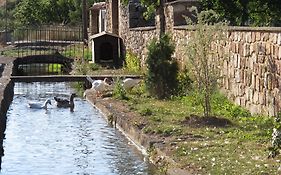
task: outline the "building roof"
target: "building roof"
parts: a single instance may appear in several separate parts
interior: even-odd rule
[[[107,35],[118,38],[121,38],[119,36],[113,33],[109,33],[109,32],[104,31],[93,35],[89,37],[90,39],[91,40],[102,36]]]

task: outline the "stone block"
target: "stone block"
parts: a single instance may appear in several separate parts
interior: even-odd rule
[[[240,83],[241,81],[240,72],[237,68],[235,71],[235,81],[236,83]]]
[[[260,81],[261,83],[260,78],[256,78],[255,85],[255,89],[256,91],[260,91]]]
[[[253,43],[251,44],[250,45],[250,55],[254,55],[252,54],[257,53],[257,43]]]
[[[235,100],[235,104],[240,105],[241,105],[240,97],[236,97]]]
[[[250,108],[249,110],[251,114],[257,114],[261,112],[261,110],[260,106],[252,104],[251,103]]]
[[[256,82],[256,77],[253,73],[252,75],[251,80],[251,87],[254,88],[255,88]]]
[[[261,33],[259,32],[255,32],[256,36],[255,34],[256,41],[260,41],[261,39]]]
[[[246,106],[246,101],[244,97],[240,97],[240,104],[243,108],[244,107]]]
[[[249,43],[245,43],[244,46],[243,51],[244,49],[243,53],[244,51],[243,56],[245,56],[246,57],[251,55],[250,44]]]
[[[251,39],[252,43],[256,41],[256,32],[251,32]]]
[[[277,43],[280,47],[281,45],[281,33],[278,33],[277,36]]]
[[[245,42],[247,43],[251,43],[252,41],[252,37],[251,32],[246,32],[244,36],[245,36]]]
[[[271,43],[267,42],[265,45],[266,47],[265,51],[266,49],[266,55],[270,55],[271,53]]]
[[[268,110],[268,114],[266,115],[271,116],[275,116],[275,112],[274,105],[269,105],[268,108],[267,112]]]
[[[257,60],[258,63],[264,63],[265,61],[265,55],[258,55]]]
[[[253,102],[254,104],[258,104],[259,102],[259,92],[255,91],[254,94],[253,98]]]
[[[269,41],[269,33],[267,32],[263,33],[262,32],[261,39],[263,41]]]
[[[278,57],[277,57],[280,61],[281,57],[281,47],[279,45],[279,47],[278,50],[279,48],[278,53]]]
[[[259,55],[265,55],[266,53],[266,47],[264,43],[263,42],[259,42],[258,44],[257,42],[257,51]]]
[[[265,94],[262,92],[260,92],[259,101],[258,103],[261,105],[264,105],[265,103]]]
[[[238,94],[241,98],[244,94],[245,96],[245,86],[243,84],[239,84],[238,87]]]
[[[247,70],[245,74],[244,73],[245,77],[245,85],[248,87],[250,87],[252,82],[251,83],[252,77],[252,72],[248,70]]]

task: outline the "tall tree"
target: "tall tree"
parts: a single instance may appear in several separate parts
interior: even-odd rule
[[[18,26],[37,25],[44,23],[49,23],[72,24],[82,23],[82,0],[22,0],[17,6],[14,14],[15,20]],[[95,2],[99,2],[102,0],[87,0],[87,3],[90,5]]]
[[[41,1],[27,0],[23,0],[25,1],[21,1],[16,7],[14,16],[17,22],[16,26],[17,25],[20,26],[24,26],[28,25],[32,26],[41,24],[44,20],[44,16],[43,13],[41,13],[42,6]]]
[[[159,16],[160,30],[160,37],[164,35],[165,33],[165,23],[166,25],[165,19],[164,8],[166,0],[140,0],[141,4],[147,8],[147,12],[145,14],[146,17],[148,17],[152,15],[152,14],[156,12]]]
[[[229,21],[230,25],[235,25],[242,26],[246,25],[257,26],[281,26],[281,20],[280,16],[281,10],[281,5],[280,0],[201,0],[202,3],[205,10],[212,9],[219,14],[221,18]]]

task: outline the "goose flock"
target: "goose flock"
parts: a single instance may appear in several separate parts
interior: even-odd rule
[[[71,97],[68,99],[60,97],[54,97],[54,99],[56,102],[56,106],[59,108],[69,108],[71,112],[74,112],[74,97],[76,97],[76,95],[77,94],[73,93],[69,96]],[[47,110],[48,103],[50,105],[52,105],[51,101],[52,100],[48,99],[42,104],[38,102],[28,102],[28,107],[34,109],[43,109]]]
[[[98,97],[99,96],[100,96],[106,92],[111,91],[114,89],[114,81],[112,81],[108,78],[104,78],[104,80],[99,80],[101,79],[95,80],[90,77],[91,76],[86,76],[87,80],[91,83],[92,87],[90,88],[95,91]],[[143,79],[133,78],[126,78],[121,81],[121,86],[125,89],[123,90],[129,91],[138,85],[142,80]]]
[[[92,79],[90,76],[86,76],[86,79],[90,82],[92,86],[91,89],[95,92],[97,97],[101,97],[105,93],[111,91],[113,91],[114,87],[114,81],[112,81],[108,78],[104,78],[103,80],[98,79],[96,80]],[[71,112],[74,112],[74,99],[77,95],[74,93],[72,93],[69,98],[70,99],[59,97],[54,97],[54,99],[58,108],[69,108]],[[125,91],[129,91],[131,90],[139,84],[142,80],[143,79],[141,79],[126,78],[121,81],[121,85],[124,89]],[[42,104],[37,102],[30,102],[28,103],[28,107],[34,109],[43,109],[47,110],[48,106],[48,105],[52,105],[51,101],[52,100],[48,99]]]

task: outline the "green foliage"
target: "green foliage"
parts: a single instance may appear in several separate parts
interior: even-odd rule
[[[187,95],[191,89],[192,87],[192,81],[189,75],[189,73],[186,69],[184,70],[179,72],[178,76],[177,80],[178,78],[178,94],[176,95],[182,96]]]
[[[198,14],[198,21],[194,25],[196,29],[192,34],[192,36],[187,44],[187,53],[186,51],[187,59],[187,64],[189,72],[193,81],[194,89],[200,94],[199,99],[204,109],[204,116],[208,117],[211,112],[211,98],[216,89],[218,79],[220,78],[220,70],[226,55],[222,54],[217,54],[214,46],[218,46],[226,40],[226,34],[223,23],[216,23],[217,16],[214,11],[203,11]]]
[[[71,25],[77,24],[81,24],[82,18],[82,0],[26,0],[21,0],[17,5],[14,11],[13,17],[15,21],[15,25],[20,27],[25,26],[37,26],[43,24],[73,24]],[[91,5],[95,2],[99,2],[102,0],[88,0],[88,4]]]
[[[14,18],[15,18],[17,27],[18,26],[26,26],[28,25],[33,26],[37,26],[41,24],[44,20],[45,14],[41,13],[42,5],[41,1],[27,0],[22,0],[24,1],[20,1],[15,10]]]
[[[278,113],[275,118],[273,131],[272,134],[272,138],[271,147],[269,147],[269,157],[273,158],[277,156],[279,153],[280,155],[281,143],[281,112],[278,112]]]
[[[169,97],[174,94],[178,84],[177,79],[177,77],[178,67],[176,62],[172,60],[172,55],[174,51],[175,48],[173,44],[171,43],[170,38],[168,35],[163,35],[160,39],[160,41],[155,40],[155,39],[149,44],[148,49],[148,57],[146,61],[148,70],[146,80],[146,87],[148,88],[148,92],[153,96],[157,98],[161,99]]]
[[[216,91],[216,92],[212,94],[212,98],[211,105],[213,107],[214,115],[231,117],[234,118],[251,117],[251,113],[247,110],[240,106],[236,105],[235,105],[227,99],[227,97],[219,92]]]
[[[220,15],[221,19],[225,19],[229,21],[231,25],[246,26],[244,25],[263,26],[281,26],[281,20],[279,15],[281,11],[280,4],[279,0],[228,0],[227,3],[223,0],[201,0],[204,10],[212,9],[216,11]]]
[[[74,66],[74,70],[73,70],[75,74],[80,74],[85,75],[89,74],[93,71],[99,70],[101,67],[98,65],[94,63],[82,62],[84,61],[79,60],[77,61],[75,61]]]
[[[137,57],[138,56],[131,51],[129,51],[126,53],[126,57],[125,62],[126,62],[125,67],[129,72],[136,72],[136,73],[140,72],[141,68],[140,61],[141,60]]]
[[[146,107],[146,108],[141,109],[139,112],[142,116],[151,116],[153,113],[151,109]]]
[[[118,99],[123,100],[127,100],[128,98],[126,94],[126,92],[121,83],[121,80],[119,79],[117,79],[114,86],[113,92],[113,96]]]

